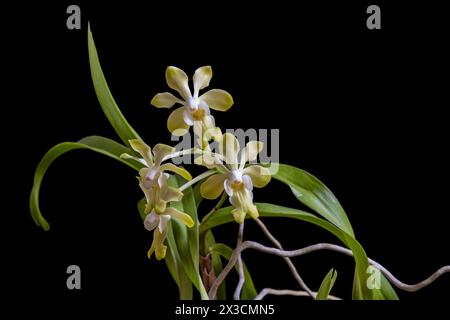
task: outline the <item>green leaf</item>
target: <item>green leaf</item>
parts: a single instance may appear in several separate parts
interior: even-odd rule
[[[244,262],[243,264],[244,274],[245,280],[244,285],[242,289],[242,300],[252,300],[256,297],[257,293],[251,276]],[[219,253],[223,257],[228,260],[230,259],[233,252],[233,249],[226,245],[221,243],[216,243],[209,248],[209,251]],[[235,268],[237,272],[238,268],[236,263]]]
[[[194,268],[197,274],[199,273],[199,223],[197,213],[197,209],[192,186],[183,191],[183,195],[182,204],[184,212],[188,213],[191,217],[195,223],[192,228],[187,228],[189,247],[191,255],[192,260],[194,264]],[[181,186],[188,181],[179,176],[175,176],[177,180],[177,185]]]
[[[190,215],[195,223],[192,228],[188,228],[183,224],[175,219],[172,219],[172,225],[177,246],[185,271],[193,283],[200,293],[202,299],[208,299],[208,296],[203,284],[199,271],[199,236],[198,232],[199,224],[195,202],[192,190],[192,187],[183,190],[183,199],[178,202],[172,202],[171,205],[175,208]],[[172,176],[169,180],[169,185],[177,188],[187,181],[178,176]]]
[[[295,167],[283,164],[279,164],[279,170],[273,177],[289,186],[297,199],[304,204],[347,233],[354,238],[354,232],[347,216],[344,210],[332,192],[317,178],[303,170]]]
[[[399,300],[398,296],[390,283],[384,275],[384,274],[380,272],[379,277],[380,275],[380,289],[373,288],[371,290],[373,294],[373,300]],[[360,297],[361,295],[360,288],[359,286],[354,284],[353,292],[356,293],[355,297]]]
[[[328,297],[334,284],[337,277],[337,273],[335,269],[331,269],[326,276],[321,284],[316,297],[316,300],[328,300]]]
[[[125,152],[131,152],[128,148],[112,140],[103,137],[95,136],[91,136],[83,139],[78,142],[67,142],[61,143],[55,146],[48,151],[41,160],[37,167],[35,172],[32,190],[30,196],[30,211],[34,222],[45,230],[49,230],[50,226],[41,213],[39,206],[39,193],[42,180],[49,166],[60,156],[72,150],[79,149],[87,149],[105,155],[131,167],[132,168],[138,170],[143,166],[136,161],[121,159],[119,155]]]
[[[201,195],[200,189],[201,183],[197,183],[194,187],[193,185],[193,193],[194,199],[196,206],[197,210],[198,209],[203,199],[203,197]]]
[[[399,300],[399,298],[396,292],[393,288],[391,284],[383,274],[381,274],[381,289],[378,289],[374,290],[375,299],[380,300]]]
[[[303,170],[287,165],[279,164],[279,171],[274,176],[274,178],[288,185],[298,200],[350,235],[351,237],[355,238],[353,230],[348,218],[344,210],[334,195],[320,180]],[[397,300],[398,297],[391,285],[387,280],[384,275],[381,275],[382,281],[382,286],[380,290],[372,290],[373,297],[377,299],[383,297],[390,300]],[[361,283],[356,273],[353,289],[353,299],[361,298],[362,294]]]
[[[92,79],[96,94],[100,104],[107,118],[117,134],[123,142],[125,144],[129,146],[129,140],[134,139],[138,139],[142,140],[125,118],[116,103],[110,91],[101,67],[93,37],[91,32],[90,25],[88,25],[88,42],[89,60]]]
[[[364,300],[364,294],[362,290],[363,286],[365,286],[365,284],[361,282],[360,277],[359,277],[357,272],[355,272],[354,275],[353,283],[352,288],[352,299],[355,300]]]
[[[177,263],[175,259],[172,247],[169,244],[166,252],[166,256],[164,260],[168,269],[178,288],[179,288],[180,296],[182,295],[181,291],[182,292],[180,280],[178,273],[178,268]],[[192,289],[192,284],[191,286],[191,291]],[[184,276],[187,278],[187,275]]]
[[[170,272],[177,284],[179,289],[180,296],[180,300],[191,300],[193,297],[193,292],[191,279],[187,273],[182,260],[176,239],[176,236],[174,230],[174,224],[178,222],[174,219],[171,219],[169,225],[170,225],[167,237],[167,242],[170,255],[168,261],[165,259]],[[175,276],[172,274],[177,274]]]
[[[358,274],[361,287],[361,291],[364,299],[372,299],[372,292],[366,286],[367,275],[366,271],[369,265],[366,253],[357,240],[356,240],[347,233],[334,225],[314,215],[301,210],[264,203],[257,203],[256,205],[261,217],[284,217],[297,219],[314,224],[332,233],[349,248],[353,252],[356,265],[356,273]],[[207,219],[203,221],[200,227],[200,233],[205,232],[213,227],[234,221],[234,220],[231,214],[232,207],[226,207],[217,211]]]
[[[138,201],[137,206],[138,211],[143,221],[144,221],[146,217],[145,210],[146,202],[146,198],[144,197]]]

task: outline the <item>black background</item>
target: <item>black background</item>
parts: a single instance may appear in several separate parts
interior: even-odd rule
[[[223,128],[280,128],[281,162],[300,167],[319,177],[334,192],[346,210],[358,239],[370,257],[375,258],[407,284],[421,281],[441,266],[450,263],[447,215],[448,143],[448,29],[443,8],[432,2],[390,4],[379,2],[382,12],[382,30],[366,30],[367,3],[327,2],[293,5],[282,2],[235,4],[224,1],[183,5],[175,3],[139,2],[90,3],[62,1],[58,4],[17,5],[8,12],[15,20],[5,38],[8,67],[12,68],[7,88],[12,97],[6,111],[14,126],[6,132],[8,189],[14,192],[3,201],[8,203],[4,231],[7,257],[2,260],[7,269],[6,277],[8,295],[14,299],[30,298],[66,302],[130,297],[158,303],[177,299],[177,291],[163,262],[145,259],[153,236],[144,230],[135,206],[141,195],[132,170],[90,151],[75,151],[57,160],[48,171],[41,190],[41,208],[52,227],[48,233],[35,226],[28,212],[28,199],[35,167],[48,149],[59,142],[72,141],[94,134],[118,139],[98,104],[90,78],[87,50],[87,22],[89,18],[104,73],[116,101],[131,124],[149,144],[171,143],[165,124],[169,112],[151,107],[149,101],[154,94],[167,90],[163,72],[168,65],[176,65],[191,75],[199,65],[212,65],[214,74],[211,86],[228,90],[234,96],[235,104],[227,113],[215,113],[217,124]],[[328,269],[335,267],[339,274],[334,293],[345,298],[350,298],[353,269],[352,259],[325,251],[293,260],[311,288],[317,288]],[[245,257],[257,287],[297,288],[281,259],[248,252]],[[333,237],[313,226],[284,219],[268,221],[271,230],[287,248],[293,249],[320,241],[336,242]],[[446,275],[430,286],[415,293],[397,292],[402,300],[449,301],[450,276]],[[274,181],[267,188],[255,191],[255,200],[301,208],[286,186]],[[66,266],[78,264],[82,271],[82,291],[69,291],[66,287]],[[82,30],[66,29],[66,6],[76,3],[82,8]],[[231,245],[235,242],[237,227],[231,224],[217,229],[218,239]],[[249,222],[246,237],[266,241],[258,230]],[[230,277],[229,290],[234,286],[236,278]]]

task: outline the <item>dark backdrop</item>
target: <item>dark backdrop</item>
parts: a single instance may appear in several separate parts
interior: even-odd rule
[[[169,112],[151,107],[149,101],[154,94],[166,90],[164,72],[167,65],[176,65],[191,75],[197,67],[210,64],[214,72],[212,86],[229,90],[236,103],[226,114],[215,112],[217,123],[224,128],[280,128],[281,162],[300,167],[317,176],[331,188],[346,210],[358,239],[371,257],[379,261],[405,282],[412,283],[422,280],[442,265],[450,264],[446,181],[449,177],[448,160],[448,48],[445,44],[448,34],[443,11],[437,4],[401,2],[396,6],[378,2],[382,10],[382,30],[368,31],[365,26],[367,3],[351,4],[345,2],[290,5],[281,2],[265,4],[254,2],[245,7],[225,2],[194,4],[123,2],[95,4],[80,1],[83,22],[82,30],[67,30],[65,11],[70,2],[64,1],[58,4],[36,4],[12,9],[14,36],[8,37],[7,52],[20,61],[11,64],[15,72],[8,81],[15,87],[8,109],[16,127],[8,132],[8,142],[15,153],[5,174],[11,178],[10,188],[14,193],[5,200],[10,207],[3,214],[13,218],[4,227],[8,257],[2,261],[7,267],[8,293],[15,298],[36,296],[48,301],[95,301],[100,298],[136,297],[168,301],[177,298],[177,291],[163,263],[145,259],[152,237],[143,227],[134,205],[141,196],[133,171],[97,154],[86,151],[75,151],[57,160],[47,173],[41,191],[41,208],[53,228],[47,233],[35,226],[28,212],[28,198],[35,166],[50,147],[62,141],[75,141],[93,133],[119,140],[100,109],[90,78],[87,50],[87,19],[90,21],[103,69],[113,95],[128,120],[148,143],[171,142],[165,124]],[[295,259],[301,273],[312,288],[318,288],[323,277],[332,266],[339,271],[335,294],[350,298],[353,260],[326,251]],[[250,252],[244,256],[258,289],[268,286],[282,288],[297,287],[282,260]],[[319,241],[336,241],[333,237],[311,225],[280,219],[267,222],[271,229],[287,248],[295,249]],[[255,192],[255,200],[302,208],[286,187],[274,181],[269,187]],[[402,300],[448,299],[450,276],[444,276],[432,285],[414,294],[398,292]],[[76,292],[65,289],[66,267],[71,264],[81,265],[83,290]],[[219,239],[231,245],[235,242],[236,226],[232,224],[217,229]],[[263,240],[261,233],[249,223],[246,237]]]

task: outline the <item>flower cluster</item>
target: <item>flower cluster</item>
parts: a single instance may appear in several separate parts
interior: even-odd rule
[[[158,93],[151,99],[151,104],[158,108],[171,108],[175,105],[180,105],[169,116],[167,122],[168,130],[174,135],[181,136],[188,133],[191,126],[198,137],[201,146],[199,150],[200,156],[196,157],[195,163],[207,167],[211,172],[201,174],[193,180],[189,172],[182,168],[166,161],[179,155],[173,147],[159,143],[152,149],[141,140],[130,140],[130,144],[133,150],[139,154],[141,158],[127,154],[121,154],[122,158],[135,160],[144,165],[137,177],[141,188],[145,195],[146,200],[144,225],[146,229],[153,232],[153,241],[148,254],[150,258],[154,251],[158,261],[165,257],[167,248],[164,243],[169,229],[168,222],[173,218],[177,219],[188,227],[192,227],[195,223],[189,214],[180,211],[169,205],[182,199],[184,187],[177,189],[168,185],[169,173],[178,175],[189,181],[186,186],[207,178],[200,186],[200,194],[207,199],[215,199],[226,193],[233,208],[232,213],[236,222],[242,223],[248,213],[255,220],[258,216],[258,211],[253,202],[253,187],[261,188],[267,185],[271,178],[270,170],[260,165],[247,164],[256,160],[263,147],[263,143],[258,141],[250,141],[243,149],[234,135],[230,133],[223,133],[216,125],[211,110],[226,111],[233,105],[233,97],[227,92],[220,89],[212,89],[200,95],[200,90],[208,87],[212,77],[212,70],[210,66],[206,66],[196,69],[193,78],[193,94],[189,88],[188,78],[185,72],[178,68],[171,66],[166,69],[166,80],[169,87],[178,92],[180,98],[168,92]],[[219,153],[213,152],[209,144],[211,140],[217,141],[219,145]],[[192,149],[191,153],[197,153]]]
[[[175,148],[162,144],[157,144],[152,151],[150,147],[142,141],[138,140],[129,140],[130,144],[134,151],[140,154],[142,158],[135,157],[128,154],[122,154],[120,158],[133,159],[145,165],[139,172],[138,181],[141,188],[145,195],[146,200],[145,213],[147,215],[144,221],[145,228],[149,231],[154,231],[154,236],[152,244],[148,253],[149,259],[154,252],[159,261],[165,257],[167,248],[164,244],[168,230],[168,221],[173,217],[178,219],[184,223],[187,227],[191,227],[195,224],[190,216],[172,207],[168,207],[167,204],[174,201],[180,201],[184,195],[178,189],[168,186],[168,172],[172,172],[179,175],[188,180],[192,179],[191,175],[186,170],[171,163],[162,163],[174,154]]]

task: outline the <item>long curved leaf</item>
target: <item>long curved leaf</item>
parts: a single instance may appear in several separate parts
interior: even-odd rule
[[[297,199],[304,204],[347,233],[354,238],[354,232],[347,216],[344,210],[335,196],[320,180],[303,170],[289,165],[279,164],[279,168],[277,173],[273,175],[274,178],[288,185],[291,189]]]
[[[301,169],[291,166],[283,164],[279,164],[278,171],[273,177],[278,180],[288,185],[298,200],[350,235],[351,237],[355,238],[353,230],[347,215],[339,202],[332,192],[316,177]],[[382,298],[390,300],[398,298],[395,291],[387,280],[384,275],[380,275],[383,284],[381,290],[372,290],[375,298],[381,299]],[[353,288],[353,295],[354,299],[360,299],[363,295],[360,286],[361,282],[356,273]]]
[[[99,60],[98,55],[92,34],[90,27],[88,24],[88,42],[89,60],[92,79],[96,94],[100,104],[107,118],[117,134],[125,145],[129,146],[129,139],[140,139],[139,135],[138,135],[125,118],[116,103],[110,91],[101,67]]]
[[[87,149],[105,155],[131,167],[137,170],[141,169],[141,165],[137,162],[130,160],[121,159],[120,154],[124,152],[131,152],[128,148],[112,140],[98,136],[91,136],[83,139],[78,142],[67,142],[61,143],[55,146],[48,151],[41,160],[36,169],[34,177],[33,185],[30,196],[30,211],[34,222],[45,230],[49,230],[50,226],[41,213],[39,206],[39,193],[42,180],[49,166],[60,156],[70,151],[77,149]]]

